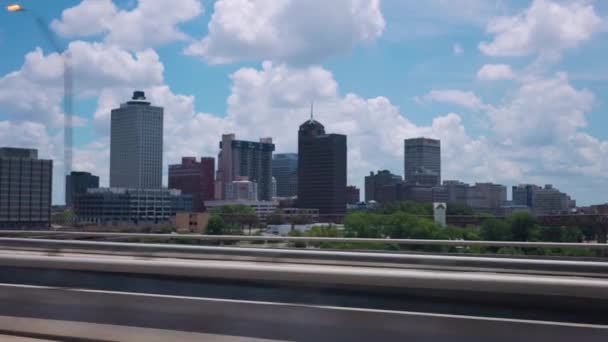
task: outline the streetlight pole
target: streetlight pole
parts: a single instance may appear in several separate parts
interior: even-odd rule
[[[36,13],[17,4],[11,4],[5,8],[10,12],[19,12],[31,14],[37,24],[55,51],[62,57],[63,63],[63,101],[64,123],[64,174],[67,175],[72,171],[72,157],[73,135],[72,121],[73,99],[73,79],[71,63],[71,53],[67,50],[63,52],[52,32],[48,29],[48,25],[44,18],[36,14]]]

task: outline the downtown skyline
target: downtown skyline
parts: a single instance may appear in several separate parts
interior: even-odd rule
[[[442,140],[442,178],[472,182],[490,181],[506,185],[550,183],[574,197],[581,205],[606,202],[605,192],[608,188],[608,147],[605,116],[606,102],[600,60],[608,56],[597,48],[605,41],[606,3],[571,1],[495,2],[505,4],[495,8],[479,2],[477,19],[460,17],[456,8],[438,31],[446,26],[460,29],[459,33],[420,31],[420,37],[408,37],[397,16],[416,6],[432,19],[451,11],[434,5],[401,5],[394,1],[371,1],[357,10],[367,15],[330,23],[324,33],[302,28],[293,32],[300,45],[281,44],[266,38],[265,32],[252,30],[253,40],[247,44],[221,26],[220,18],[231,8],[193,1],[176,1],[172,14],[158,24],[164,35],[140,35],[154,28],[143,25],[131,33],[121,31],[117,13],[146,12],[145,0],[125,8],[123,2],[89,1],[67,12],[60,8],[29,1],[30,6],[37,6],[72,53],[74,62],[76,101],[74,170],[98,173],[102,185],[108,185],[110,108],[116,108],[134,89],[143,89],[152,103],[165,108],[163,184],[167,185],[167,165],[179,163],[182,156],[217,155],[220,134],[233,133],[247,141],[263,136],[273,137],[277,153],[297,151],[297,126],[307,118],[309,101],[315,100],[315,116],[331,132],[348,135],[348,183],[363,188],[363,177],[373,170],[388,169],[397,174],[403,175],[403,139],[423,136]],[[0,65],[0,145],[38,148],[41,157],[55,160],[54,203],[63,202],[62,147],[58,61],[32,22],[2,14],[0,46],[9,54]],[[103,6],[104,28],[92,23],[86,32],[72,13],[94,2]],[[515,18],[511,24],[529,30],[531,39],[514,46],[515,28],[499,30],[494,26],[500,16]],[[295,6],[277,9],[275,17],[267,19],[271,28],[280,29],[294,16]],[[539,41],[542,32],[526,26],[546,8],[556,9],[552,15],[542,17],[551,40]],[[569,36],[552,23],[580,17],[577,35]],[[338,1],[327,6],[330,14],[343,15],[350,1]],[[407,21],[403,23],[425,27],[435,20]],[[331,43],[344,36],[352,37],[352,45]],[[77,6],[81,2],[71,0],[66,6]],[[30,100],[30,106],[19,105]]]

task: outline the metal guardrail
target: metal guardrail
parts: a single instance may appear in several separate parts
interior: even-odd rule
[[[44,253],[48,255],[73,254],[85,255],[128,256],[140,258],[172,258],[196,260],[247,261],[270,263],[282,263],[376,267],[463,271],[487,271],[499,273],[520,273],[586,276],[608,278],[608,263],[595,261],[538,259],[530,258],[518,258],[459,255],[437,255],[384,252],[343,251],[310,249],[261,248],[243,247],[231,247],[146,243],[107,242],[91,241],[17,238],[0,238],[0,254],[27,251]]]
[[[258,281],[289,284],[315,284],[319,286],[347,287],[351,286],[374,287],[398,289],[414,289],[487,292],[499,294],[555,296],[608,300],[608,280],[601,278],[590,278],[566,276],[519,274],[502,274],[490,272],[463,272],[354,266],[313,265],[210,260],[202,262],[196,260],[170,259],[144,259],[128,257],[112,256],[56,255],[28,252],[30,253],[0,253],[0,267],[44,269],[106,273],[119,273],[135,275],[186,277],[193,279],[218,279],[238,281]]]
[[[33,231],[6,230],[0,231],[0,235],[19,236],[32,236],[78,238],[91,238],[98,237],[127,239],[131,238],[172,239],[190,239],[210,241],[288,242],[315,243],[329,242],[340,243],[361,243],[407,245],[421,245],[467,247],[509,247],[532,248],[568,248],[608,250],[608,244],[594,243],[566,243],[544,242],[498,241],[458,240],[403,239],[373,238],[346,238],[324,237],[299,237],[265,236],[219,235],[184,234],[126,233],[102,232],[51,231]]]

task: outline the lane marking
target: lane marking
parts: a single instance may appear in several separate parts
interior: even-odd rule
[[[566,322],[539,320],[532,320],[508,318],[448,314],[408,311],[347,307],[305,304],[275,302],[265,301],[243,300],[203,297],[199,297],[157,294],[141,293],[75,288],[70,288],[46,286],[19,284],[12,284],[0,283],[0,287],[13,288],[20,288],[44,290],[52,290],[64,292],[90,293],[151,298],[190,300],[194,301],[224,303],[257,305],[325,310],[349,312],[376,313],[409,316],[419,316],[435,318],[463,319],[494,322],[517,323],[535,325],[544,325],[568,327],[596,329],[608,330],[608,325]]]

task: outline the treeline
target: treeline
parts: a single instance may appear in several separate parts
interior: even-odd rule
[[[581,242],[594,238],[593,229],[582,229],[574,227],[543,227],[538,224],[533,216],[527,213],[516,213],[505,219],[499,219],[486,215],[482,226],[456,227],[452,226],[442,227],[427,217],[432,215],[432,205],[409,202],[383,204],[370,211],[352,211],[347,213],[344,222],[344,229],[329,227],[314,228],[304,233],[295,232],[291,235],[391,239],[473,240],[500,241],[572,242]],[[412,250],[413,251],[436,251],[460,253],[484,253],[575,256],[599,256],[598,251],[582,249],[577,249],[491,247],[466,247],[399,245],[380,243],[364,244],[318,243],[317,246],[323,248]],[[473,215],[472,210],[465,205],[448,205],[448,215]]]

